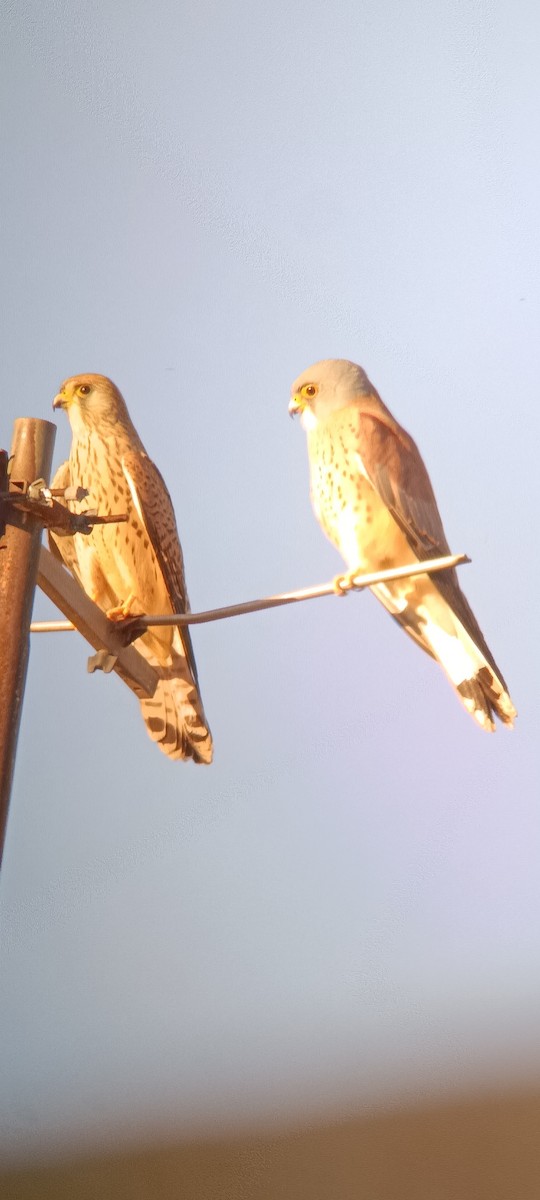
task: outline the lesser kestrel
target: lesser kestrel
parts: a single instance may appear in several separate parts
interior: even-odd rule
[[[430,480],[416,444],[391,415],[362,368],[346,360],[324,360],[305,370],[293,384],[289,409],[292,414],[300,412],[307,435],[313,508],[325,533],[341,553],[352,575],[419,562],[450,554]],[[394,618],[427,653],[439,662],[469,713],[484,730],[494,731],[494,714],[507,726],[512,726],[516,713],[504,680],[452,569],[430,576],[426,575],[373,586],[372,591]]]
[[[73,434],[69,460],[60,467],[53,482],[54,487],[80,486],[88,490],[87,500],[69,503],[72,511],[96,510],[100,515],[125,513],[129,519],[123,523],[96,525],[88,536],[79,532],[72,537],[51,537],[52,545],[92,599],[114,620],[145,614],[165,614],[189,611],[182,554],[172,502],[161,475],[147,454],[128,413],[123,397],[110,379],[98,374],[85,374],[64,381],[52,405],[67,411]],[[170,759],[190,758],[201,764],[212,760],[212,740],[203,709],[189,630],[170,627],[148,629],[134,644],[160,676],[153,698],[141,700],[141,708],[149,735]]]

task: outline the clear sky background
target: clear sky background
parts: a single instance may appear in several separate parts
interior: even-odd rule
[[[286,414],[291,381],[323,356],[360,361],[394,413],[417,440],[430,471],[451,546],[473,558],[460,577],[520,713],[515,731],[484,735],[459,705],[441,671],[408,640],[370,595],[320,601],[196,629],[194,642],[205,705],[215,739],[215,764],[209,768],[167,762],[146,735],[136,700],[115,677],[86,675],[87,646],[76,633],[33,638],[0,895],[2,1024],[0,1149],[12,1155],[265,1120],[279,1121],[470,1086],[540,1077],[540,904],[538,568],[540,315],[539,261],[540,19],[537,3],[341,0],[331,7],[292,1],[273,4],[30,0],[5,15],[2,85],[4,100],[1,439],[8,446],[16,416],[52,417],[51,400],[64,376],[91,370],[112,376],[172,494],[184,548],[192,607],[205,608],[326,581],[341,567],[310,512],[305,434]],[[69,452],[69,422],[59,413],[55,465]],[[53,607],[37,593],[35,616],[54,616]]]

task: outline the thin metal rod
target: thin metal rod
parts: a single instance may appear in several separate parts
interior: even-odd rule
[[[65,620],[53,620],[49,621],[34,621],[31,625],[31,633],[39,633],[68,632],[75,631],[77,627],[72,622]]]
[[[332,582],[310,588],[196,613],[145,616],[133,619],[141,630],[151,627],[176,626],[181,627],[198,624],[204,624],[294,603],[330,595],[336,594],[336,585]],[[355,577],[351,590],[362,590],[377,584],[424,574],[429,574],[448,569],[471,561],[466,554],[458,554],[430,560],[420,563],[380,571]],[[37,633],[70,631],[76,628],[70,621],[44,621],[32,623],[31,631]]]
[[[0,859],[2,854],[28,662],[30,622],[36,581],[42,527],[25,512],[14,514],[10,513],[0,551]],[[56,428],[51,422],[32,418],[20,418],[15,421],[11,451],[11,479],[49,479]]]

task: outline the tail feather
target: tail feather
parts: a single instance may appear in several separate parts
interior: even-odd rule
[[[211,763],[213,755],[212,738],[206,720],[200,695],[187,667],[185,658],[173,649],[170,665],[165,666],[155,658],[145,655],[160,678],[153,696],[140,701],[142,714],[149,735],[163,753],[173,760],[192,758],[197,763]]]
[[[451,632],[428,619],[424,624],[423,632],[430,649],[442,667],[465,707],[481,728],[492,733],[495,729],[494,716],[498,717],[503,724],[511,728],[517,714],[503,681],[456,617],[452,613],[454,628]]]
[[[494,731],[495,727],[493,716],[496,715],[502,723],[512,728],[517,713],[508,694],[502,686],[500,681],[485,663],[477,672],[473,678],[464,680],[456,686],[457,692],[465,706],[481,726],[489,731]]]
[[[414,607],[403,595],[392,593],[388,587],[376,586],[372,590],[394,618],[416,643],[439,663],[466,709],[485,731],[495,731],[495,715],[505,725],[511,728],[517,714],[503,679],[481,634],[479,638],[480,644],[473,638],[453,609],[433,586],[421,582],[417,583]]]

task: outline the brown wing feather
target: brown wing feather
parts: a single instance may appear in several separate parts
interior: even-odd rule
[[[370,481],[404,533],[412,549],[420,561],[451,553],[428,474],[415,442],[397,423],[391,424],[392,418],[376,415],[372,411],[361,413],[359,453]],[[493,658],[474,615],[460,587],[455,568],[432,576],[432,582],[450,606],[468,633],[506,688],[503,677]]]
[[[159,470],[144,451],[125,450],[122,456],[122,466],[126,469],[129,487],[136,489],[137,505],[164,578],[174,613],[188,612],[190,608],[186,587],[183,557],[179,539],[173,505],[168,490]],[[194,654],[189,629],[185,626],[179,632],[194,681],[199,684]]]

